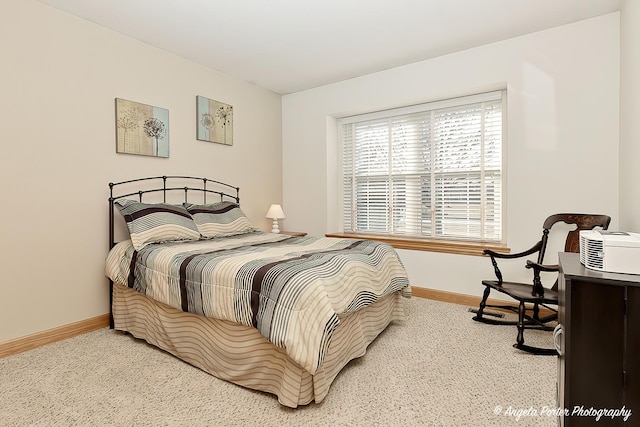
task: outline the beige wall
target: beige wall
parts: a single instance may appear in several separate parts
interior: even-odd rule
[[[640,154],[639,87],[640,57],[637,50],[640,7],[634,0],[624,0],[621,14],[613,14],[284,97],[281,110],[281,97],[31,0],[4,0],[0,12],[0,145],[0,190],[3,196],[0,241],[0,342],[100,315],[108,311],[107,281],[102,272],[107,245],[107,182],[147,175],[189,174],[220,179],[240,186],[243,208],[258,227],[270,228],[264,214],[270,203],[282,201],[287,215],[284,227],[319,235],[339,228],[335,116],[425,101],[505,84],[509,87],[508,203],[507,244],[520,250],[537,237],[537,231],[521,224],[536,223],[549,212],[566,209],[604,211],[615,217],[612,227],[640,231],[640,170],[635,163]],[[115,153],[114,100],[118,97],[170,109],[171,158],[161,159]],[[491,273],[483,258],[400,250],[414,285],[478,295],[478,280]],[[195,95],[204,96],[234,105],[234,147],[197,141],[195,137]],[[584,181],[584,170],[597,171],[597,178]],[[539,174],[542,163],[551,165],[550,173]],[[608,108],[600,111],[591,99],[604,103]]]
[[[620,227],[624,230],[640,232],[640,69],[640,2],[636,0],[623,0],[620,16],[621,25],[620,46],[621,53],[620,88]]]
[[[531,34],[290,95],[283,96],[283,189],[288,228],[319,235],[340,230],[340,196],[338,176],[336,117],[408,105],[506,86],[508,91],[506,165],[506,243],[515,251],[527,250],[540,236],[543,219],[552,213],[572,211],[609,214],[613,217],[612,228],[618,227],[618,174],[619,36],[619,12],[603,16]],[[409,273],[411,285],[480,296],[480,280],[494,275],[490,263],[481,257],[401,250],[400,255]],[[520,264],[506,270],[513,279],[531,280]],[[560,249],[559,245],[549,249],[552,254]]]
[[[155,48],[31,0],[3,0],[0,10],[0,189],[2,196],[0,255],[2,277],[0,281],[0,343],[19,337],[108,313],[108,283],[103,271],[108,245],[107,202],[109,182],[148,175],[184,174],[214,178],[240,186],[243,209],[257,226],[268,230],[269,222],[263,217],[271,203],[282,201],[281,159],[281,96],[234,79]],[[169,109],[170,158],[164,159],[115,153],[114,101],[118,97]],[[195,140],[196,94],[234,105],[234,147]]]

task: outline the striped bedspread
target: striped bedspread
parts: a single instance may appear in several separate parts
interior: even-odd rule
[[[286,350],[290,357],[312,374],[321,365],[340,317],[376,301],[383,296],[399,291],[409,298],[410,289],[406,272],[393,248],[381,242],[363,240],[307,237],[295,237],[259,232],[254,232],[237,236],[191,242],[174,242],[149,245],[136,252],[130,241],[119,242],[109,253],[106,263],[106,275],[115,282],[126,285],[151,298],[181,310],[255,327],[271,343]]]

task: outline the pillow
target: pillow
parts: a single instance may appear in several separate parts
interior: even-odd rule
[[[183,206],[162,203],[154,204],[148,204],[126,199],[121,199],[114,202],[126,221],[134,248],[138,250],[151,243],[171,241],[199,240],[200,233],[193,219],[187,210]]]
[[[232,202],[221,202],[213,204],[199,205],[185,204],[200,232],[204,237],[211,238],[241,234],[251,232],[255,230],[250,221],[237,204]]]

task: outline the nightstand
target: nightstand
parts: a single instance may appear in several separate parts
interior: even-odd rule
[[[300,237],[308,235],[307,234],[306,232],[302,232],[286,231],[281,231],[280,234],[288,235],[292,236],[296,236]]]

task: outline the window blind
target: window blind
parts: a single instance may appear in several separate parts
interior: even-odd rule
[[[340,119],[342,151],[343,203],[343,227],[345,232],[374,233],[412,237],[457,239],[498,242],[502,240],[503,173],[502,166],[504,91],[497,91]]]

